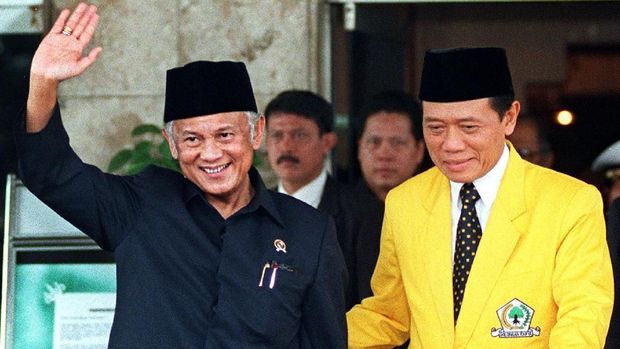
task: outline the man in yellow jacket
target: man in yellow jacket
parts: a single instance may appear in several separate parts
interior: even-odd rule
[[[373,296],[364,300],[347,314],[350,348],[390,348],[410,338],[410,348],[601,348],[604,344],[613,302],[613,280],[609,254],[605,240],[605,226],[601,196],[595,187],[570,177],[522,160],[506,138],[514,130],[521,104],[515,99],[505,51],[500,48],[463,48],[427,51],[425,58],[420,91],[423,108],[423,128],[425,141],[435,167],[403,183],[387,195],[380,254],[372,280]]]

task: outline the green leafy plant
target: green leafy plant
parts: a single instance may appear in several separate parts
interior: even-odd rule
[[[171,155],[169,149],[168,144],[161,133],[161,129],[153,124],[140,124],[132,130],[131,134],[135,144],[133,148],[126,148],[121,150],[113,156],[108,165],[108,171],[120,174],[131,175],[139,172],[146,167],[151,164],[181,172],[178,163]]]

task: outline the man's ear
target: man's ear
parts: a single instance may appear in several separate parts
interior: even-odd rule
[[[322,146],[324,153],[328,153],[336,146],[338,138],[336,133],[334,132],[326,132],[321,136]]]
[[[504,132],[506,137],[512,134],[515,128],[517,121],[518,115],[520,111],[520,103],[517,101],[513,101],[510,107],[506,112],[502,121],[504,125],[505,130]]]
[[[259,149],[262,142],[265,126],[266,121],[264,115],[260,113],[259,118],[255,126],[255,130],[254,137],[251,141],[252,143],[252,147],[255,151]]]
[[[176,147],[175,142],[172,135],[169,135],[165,128],[163,129],[162,130],[162,134],[163,136],[166,140],[168,144],[170,152],[173,158],[173,159],[178,160],[178,153]]]

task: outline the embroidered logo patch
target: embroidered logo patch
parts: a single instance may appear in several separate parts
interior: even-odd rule
[[[502,327],[500,328],[491,328],[491,337],[510,338],[527,337],[540,336],[540,327],[531,328],[530,325],[534,314],[534,310],[526,304],[515,298],[501,307],[496,312]]]

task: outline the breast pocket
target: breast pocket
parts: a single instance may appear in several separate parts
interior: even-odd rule
[[[264,343],[270,343],[270,347],[280,348],[291,342],[298,333],[301,321],[303,301],[307,288],[307,282],[303,272],[296,268],[292,262],[270,260],[259,262],[255,260],[250,266],[249,262],[243,269],[231,268],[235,263],[221,265],[219,272],[219,300],[214,309],[215,325],[226,329],[227,333],[236,333],[239,338],[244,338],[247,342]]]
[[[303,302],[307,287],[303,272],[293,264],[275,261],[265,262],[260,272],[261,277],[253,287],[251,292],[256,298],[255,306],[259,312],[258,316],[253,318],[255,328],[259,329],[269,338],[279,338],[286,342],[297,334],[301,321],[303,309]],[[291,337],[286,339],[282,337]]]
[[[289,262],[287,263],[275,260],[271,260],[264,263],[259,278],[256,291],[260,294],[262,299],[271,312],[278,313],[280,310],[285,309],[290,312],[289,316],[301,312],[302,303],[304,294],[307,287],[303,272],[299,267]]]

